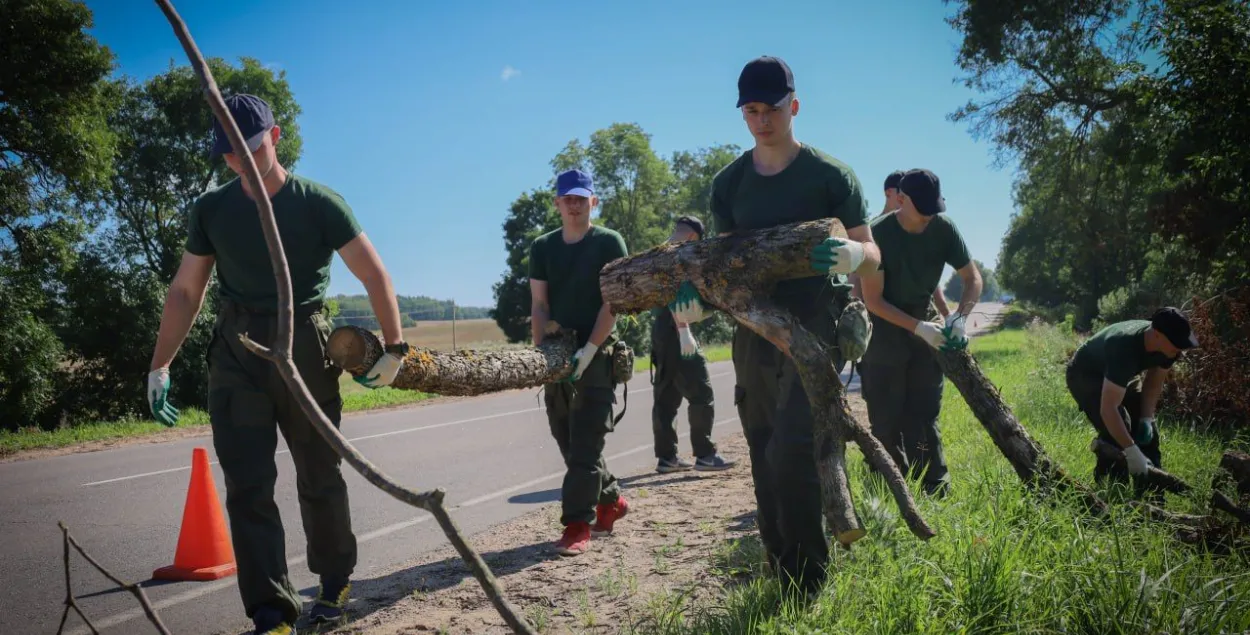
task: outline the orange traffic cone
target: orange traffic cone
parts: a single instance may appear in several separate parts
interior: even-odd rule
[[[153,574],[153,579],[183,581],[205,581],[218,579],[236,574],[236,564],[230,539],[209,465],[207,450],[198,446],[193,451],[193,460],[189,490],[186,499],[181,529],[173,565],[157,569]]]

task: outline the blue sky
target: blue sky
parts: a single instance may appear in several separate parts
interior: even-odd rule
[[[802,110],[796,122],[797,137],[850,164],[865,185],[873,213],[884,204],[879,184],[893,168],[928,167],[940,176],[950,216],[959,225],[974,256],[992,267],[1011,212],[1011,171],[993,169],[990,145],[972,140],[964,126],[947,122],[946,115],[974,96],[958,83],[954,57],[960,39],[943,20],[950,10],[937,0],[823,1],[784,3],[635,0],[627,3],[501,2],[432,3],[372,0],[368,2],[185,0],[175,3],[204,54],[234,60],[247,55],[284,71],[304,112],[300,121],[305,151],[295,170],[344,194],[389,268],[399,294],[454,298],[462,305],[492,306],[491,287],[505,267],[501,225],[511,202],[524,191],[547,184],[551,159],[571,138],[583,139],[614,122],[636,122],[648,132],[659,155],[726,142],[749,148],[751,139],[735,107],[737,73],[750,58],[766,54],[784,57],[794,70]],[[187,61],[156,3],[93,0],[94,36],[115,52],[121,73],[142,79]],[[331,293],[362,293],[363,288],[336,258]]]

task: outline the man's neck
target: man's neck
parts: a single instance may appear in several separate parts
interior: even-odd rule
[[[562,237],[564,242],[570,244],[578,242],[590,231],[592,224],[588,222],[584,225],[576,226],[572,226],[568,224],[563,224]]]
[[[752,154],[756,169],[761,175],[770,176],[779,173],[791,164],[797,156],[802,148],[802,144],[791,135],[784,141],[775,145],[756,145]]]
[[[896,212],[896,216],[903,229],[909,233],[916,234],[923,233],[927,227],[929,221],[931,220],[918,213],[908,211],[906,208],[901,208]]]
[[[286,181],[289,175],[288,171],[279,164],[275,163],[268,173],[262,175],[262,182],[265,188],[267,194],[266,198],[270,198],[282,188]],[[251,198],[255,199],[247,180],[244,178],[240,177],[240,181],[247,195]]]

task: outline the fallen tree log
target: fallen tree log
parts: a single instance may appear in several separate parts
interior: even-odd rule
[[[601,272],[600,285],[603,297],[617,315],[640,313],[669,304],[683,281],[689,280],[707,303],[733,317],[737,323],[761,335],[794,361],[812,408],[815,423],[814,436],[825,514],[838,542],[847,546],[865,535],[851,499],[845,464],[845,442],[855,440],[871,466],[884,476],[912,534],[925,540],[935,535],[918,512],[904,478],[879,441],[850,412],[842,385],[829,352],[815,335],[804,329],[792,315],[773,304],[768,298],[778,281],[820,275],[810,267],[810,250],[830,235],[846,237],[840,221],[827,219],[746,232],[694,242],[664,245],[608,263]]]
[[[1250,454],[1233,451],[1226,451],[1221,458],[1220,467],[1230,475],[1236,484],[1238,493],[1242,498],[1250,497]]]
[[[1183,480],[1163,470],[1152,466],[1145,475],[1145,481],[1149,486],[1166,491],[1179,494],[1185,494],[1192,491],[1192,487]],[[1091,442],[1091,451],[1102,459],[1113,461],[1119,465],[1127,467],[1125,457],[1120,449],[1096,437]]]
[[[467,350],[450,353],[415,347],[409,351],[391,387],[448,396],[471,396],[507,390],[533,387],[565,379],[573,369],[571,360],[576,350],[576,336],[573,332],[560,330],[556,324],[540,346],[508,351],[485,351]],[[343,326],[333,330],[327,343],[327,353],[333,363],[355,377],[364,375],[383,354],[383,344],[377,336],[368,330],[355,326]]]

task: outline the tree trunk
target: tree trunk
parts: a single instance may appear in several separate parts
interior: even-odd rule
[[[541,346],[511,351],[485,351],[465,350],[449,353],[420,348],[411,349],[391,387],[448,396],[471,396],[513,389],[529,388],[564,379],[573,371],[571,360],[576,350],[576,340],[573,332],[559,331],[545,337]],[[327,343],[327,353],[333,363],[356,378],[366,374],[383,353],[383,343],[371,331],[355,326],[345,326],[334,329]]]
[[[706,303],[733,317],[739,324],[762,336],[795,362],[814,416],[814,442],[826,518],[840,543],[847,546],[866,534],[853,508],[845,466],[845,442],[855,440],[871,466],[885,478],[912,533],[924,540],[936,535],[919,514],[901,473],[878,440],[851,413],[831,357],[820,340],[768,299],[778,281],[819,275],[810,265],[810,250],[830,235],[846,237],[840,221],[827,219],[738,233],[734,235],[681,244],[666,244],[610,263],[601,271],[600,284],[603,297],[616,315],[641,313],[670,303],[682,281],[690,280]]]
[[[1179,494],[1185,494],[1192,491],[1192,487],[1180,478],[1158,468],[1152,466],[1145,475],[1146,482],[1151,486],[1162,490]],[[1091,450],[1100,458],[1113,461],[1122,466],[1126,466],[1126,460],[1122,451],[1118,448],[1096,437],[1091,443]]]

